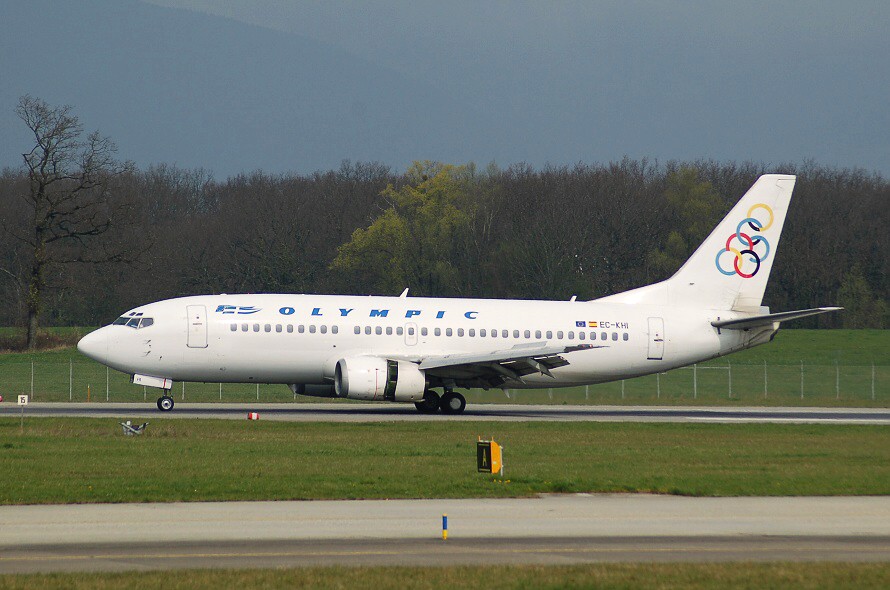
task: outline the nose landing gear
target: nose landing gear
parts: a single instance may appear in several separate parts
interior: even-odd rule
[[[172,397],[168,395],[168,391],[165,391],[165,395],[161,397],[157,400],[157,406],[160,411],[166,412],[172,410],[174,406],[174,401]]]

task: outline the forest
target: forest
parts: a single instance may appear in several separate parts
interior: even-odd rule
[[[654,162],[645,159],[536,168],[525,164],[476,166],[417,161],[402,173],[380,163],[343,161],[339,169],[308,174],[253,172],[217,181],[209,171],[162,164],[142,169],[117,159],[114,143],[94,132],[86,136],[69,107],[54,107],[25,95],[16,110],[36,139],[21,165],[0,171],[0,289],[0,325],[28,327],[29,345],[38,326],[93,326],[107,323],[129,308],[155,300],[192,294],[270,292],[398,295],[407,286],[412,296],[484,297],[589,300],[670,277],[762,173],[790,173],[798,177],[764,303],[777,311],[841,304],[846,311],[800,321],[799,327],[887,327],[890,183],[878,173],[814,163],[774,165],[710,161]]]

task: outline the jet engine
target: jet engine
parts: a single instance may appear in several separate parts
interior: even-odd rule
[[[406,402],[422,400],[426,386],[426,377],[416,364],[410,362],[389,360],[377,357],[357,357],[338,360],[335,369],[334,387],[337,396],[365,400],[380,400]]]

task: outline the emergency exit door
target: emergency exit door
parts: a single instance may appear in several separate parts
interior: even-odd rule
[[[664,353],[664,323],[663,318],[657,317],[650,317],[648,320],[648,331],[649,335],[648,348],[648,360],[662,360]]]
[[[188,327],[187,346],[191,348],[206,348],[208,344],[207,328],[206,307],[202,305],[189,305],[187,308]]]

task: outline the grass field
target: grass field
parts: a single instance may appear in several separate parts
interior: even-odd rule
[[[22,435],[17,418],[0,419],[0,504],[396,498],[510,497],[559,492],[647,492],[702,496],[791,495],[890,495],[890,428],[877,426],[718,424],[556,423],[404,423],[343,424],[153,419],[143,437],[124,437],[116,419],[26,418]],[[505,479],[475,472],[475,442],[477,435],[492,436],[505,447]]]
[[[470,391],[467,395],[468,403],[536,403],[616,405],[752,405],[889,407],[890,403],[890,330],[782,330],[773,343],[699,365],[697,369],[685,368],[660,375],[586,387],[548,390]],[[29,393],[38,401],[88,401],[139,401],[156,399],[158,392],[131,385],[128,376],[106,368],[82,356],[71,346],[33,354],[13,353],[0,354],[0,394],[10,400],[14,394]],[[278,402],[310,402],[318,399],[295,396],[283,385],[177,383],[173,391],[177,401]],[[89,329],[59,328],[58,337],[71,341]]]
[[[890,586],[890,564],[864,563],[778,563],[772,564],[722,563],[718,564],[605,564],[562,566],[474,566],[439,568],[399,567],[316,567],[280,570],[203,570],[126,573],[85,573],[0,576],[0,590],[47,588],[114,590],[132,585],[136,578],[140,590],[216,589],[223,588],[315,588],[321,589],[374,588],[378,590],[483,587],[493,590],[537,588],[541,589],[592,588],[618,589],[659,588],[665,589],[788,588],[823,590],[856,588],[883,589]]]

